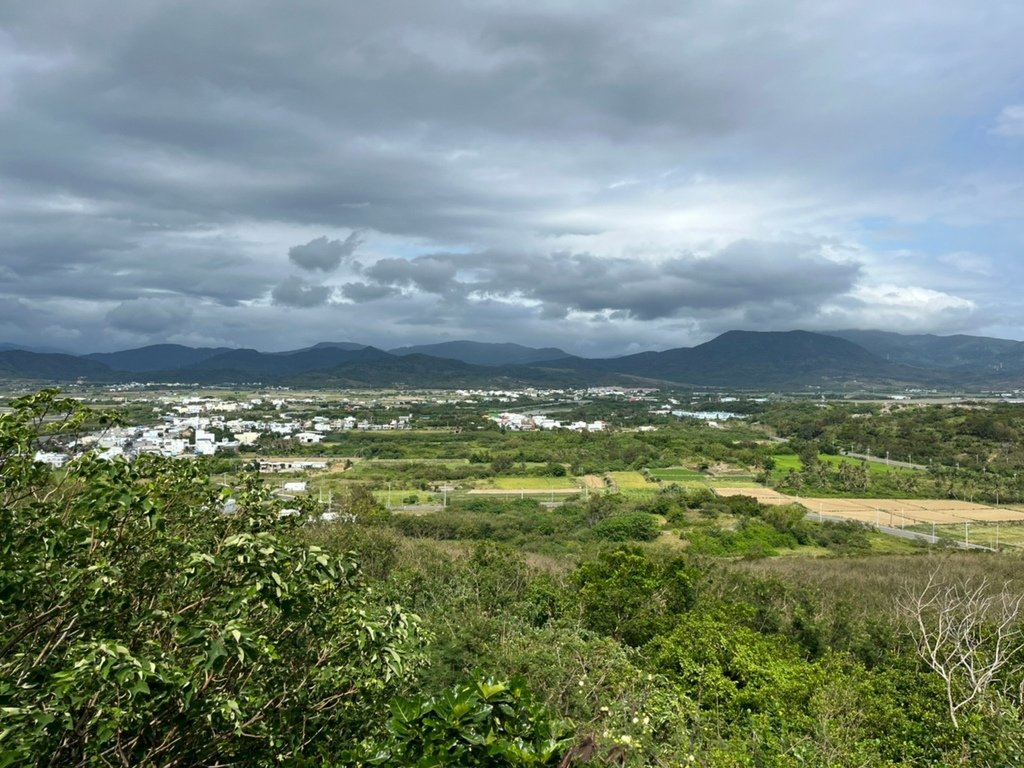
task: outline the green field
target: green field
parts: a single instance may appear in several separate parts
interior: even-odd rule
[[[702,482],[706,479],[704,475],[697,471],[683,467],[669,467],[649,470],[650,476],[665,482],[685,483]]]
[[[655,490],[656,486],[648,481],[640,471],[614,471],[605,473],[620,491],[628,491],[643,490],[648,491]]]
[[[509,490],[536,489],[550,490],[577,489],[579,486],[575,479],[570,477],[552,477],[548,476],[530,477],[512,476],[508,477],[496,477],[489,484],[496,488]]]
[[[391,489],[391,491],[383,490],[374,491],[372,495],[381,503],[392,507],[410,504],[421,504],[440,503],[441,494],[437,493],[413,489]],[[416,497],[415,501],[410,501],[414,495]]]
[[[772,456],[775,463],[775,471],[783,473],[791,471],[800,471],[804,468],[802,462],[797,454],[777,454]],[[887,465],[882,461],[871,461],[866,463],[869,472],[878,474],[890,472],[911,473],[920,471],[912,469]],[[828,454],[819,454],[818,458],[820,462],[833,466],[837,466],[843,463],[854,464],[862,463],[861,460],[847,457]]]
[[[938,525],[934,526],[934,533],[943,540],[964,542],[966,532],[968,543],[1001,549],[1011,548],[1016,549],[1024,547],[1024,524],[1018,523],[993,523],[971,522],[965,532],[965,526],[961,524]],[[929,525],[918,525],[907,528],[929,534],[933,533],[933,527]]]

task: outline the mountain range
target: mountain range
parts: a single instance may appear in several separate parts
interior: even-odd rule
[[[137,381],[213,384],[254,383],[318,387],[417,387],[422,388],[673,384],[683,386],[767,390],[794,390],[812,387],[835,390],[870,387],[931,387],[947,389],[1019,388],[1024,380],[1024,342],[969,336],[906,335],[881,331],[844,330],[825,333],[731,331],[701,345],[608,358],[582,358],[553,347],[535,348],[516,344],[455,341],[385,350],[353,342],[324,342],[300,349],[276,352],[218,347],[197,348],[172,344],[161,344],[115,352],[71,355],[0,344],[0,380],[116,382]]]

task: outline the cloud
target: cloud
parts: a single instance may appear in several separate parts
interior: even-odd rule
[[[307,270],[320,270],[328,273],[338,268],[342,263],[350,260],[361,241],[359,232],[352,232],[344,241],[338,240],[329,240],[325,235],[314,239],[303,245],[292,246],[289,250],[289,259],[298,266]]]
[[[121,302],[106,314],[106,320],[114,328],[136,334],[153,335],[171,332],[176,333],[181,332],[192,316],[194,311],[182,298],[139,298]]]
[[[940,263],[954,268],[959,271],[987,277],[994,275],[993,261],[990,257],[969,252],[957,252],[940,255],[938,259]]]
[[[938,332],[957,332],[970,325],[972,316],[978,310],[975,302],[947,293],[918,286],[900,286],[889,284],[866,284],[860,286],[830,307],[823,308],[821,320],[833,323],[832,328],[870,328],[907,333]]]
[[[642,321],[676,317],[688,313],[706,314],[726,308],[771,303],[802,306],[815,304],[851,289],[860,273],[861,265],[824,256],[821,244],[738,242],[707,256],[687,254],[654,261],[596,256],[592,254],[537,254],[495,253],[432,255],[408,259],[383,259],[365,268],[364,275],[383,287],[408,287],[447,298],[504,298],[536,303],[542,306],[545,318],[563,318],[571,311],[590,313],[616,312]]]
[[[1004,107],[997,117],[996,122],[991,131],[998,135],[1009,137],[1020,137],[1024,136],[1024,104],[1017,104]]]
[[[300,278],[296,276],[290,276],[275,287],[272,292],[273,303],[283,306],[301,308],[317,307],[326,304],[330,297],[332,290],[329,286],[307,284]]]
[[[413,286],[428,293],[441,294],[455,293],[464,287],[456,281],[458,267],[454,257],[430,255],[407,260],[391,258],[382,259],[364,269],[364,275],[382,285]]]
[[[352,282],[344,284],[341,288],[341,292],[344,297],[355,303],[363,303],[377,300],[394,295],[398,292],[394,286],[378,284],[369,284],[362,282]]]

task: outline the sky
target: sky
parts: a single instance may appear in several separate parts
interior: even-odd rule
[[[695,345],[729,329],[762,330],[872,328],[908,333],[1024,335],[1024,5],[1017,0],[707,0],[397,1],[313,0],[6,0],[0,4],[0,341],[81,352],[113,350],[160,342],[282,350],[325,341],[352,341],[386,347],[451,340],[510,341],[594,356]]]

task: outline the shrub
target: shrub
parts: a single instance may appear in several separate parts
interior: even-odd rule
[[[645,512],[635,512],[616,515],[606,518],[597,523],[592,530],[594,535],[600,539],[610,541],[650,541],[656,539],[660,534],[660,527],[656,518]]]

